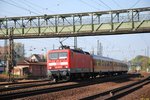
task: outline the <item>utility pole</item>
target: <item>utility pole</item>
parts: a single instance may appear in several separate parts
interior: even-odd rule
[[[14,66],[14,48],[13,35],[13,30],[14,32],[13,28],[14,27],[10,28],[9,41],[9,53],[8,62],[9,66],[8,69],[9,81],[13,81],[13,80],[14,76],[13,78],[11,74]]]
[[[149,46],[147,46],[147,55],[149,58]]]
[[[147,61],[147,66],[146,71],[148,72],[150,70],[149,65],[149,46],[147,46],[147,58],[148,56]]]
[[[97,40],[97,55],[100,55],[100,49],[99,40]]]
[[[98,39],[97,42],[97,55],[103,56],[102,55],[102,45],[99,41]]]
[[[77,37],[74,37],[74,49],[77,49]]]
[[[8,49],[7,40],[6,38],[4,41],[4,65],[5,69],[4,67],[5,72],[9,73],[8,72],[7,63]]]
[[[92,49],[91,54],[94,55],[94,47],[92,47]]]
[[[55,48],[55,44],[53,44],[53,51]]]
[[[101,43],[99,44],[100,46],[99,45],[100,49],[100,56],[104,55],[103,54],[103,48]]]

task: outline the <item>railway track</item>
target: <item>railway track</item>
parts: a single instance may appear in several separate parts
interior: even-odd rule
[[[125,78],[136,77],[133,75],[126,75],[122,76],[117,76],[106,78],[100,79],[96,80],[98,79],[93,79],[86,81],[77,81],[76,83],[67,85],[56,86],[51,87],[43,88],[38,88],[43,86],[42,84],[38,85],[25,86],[21,87],[5,89],[4,88],[2,92],[1,90],[0,99],[10,99],[10,98],[12,99],[21,98],[23,97],[36,95],[46,93],[50,93],[60,91],[66,90],[70,89],[83,87],[86,86],[95,84],[105,82],[116,80],[123,79],[121,78]],[[51,86],[50,82],[49,84],[45,83],[45,86]],[[22,89],[22,90],[18,92],[17,93],[16,89],[18,90]],[[33,87],[37,89],[32,89]],[[12,91],[15,90],[16,92]],[[59,83],[55,84],[57,85]],[[30,89],[30,90],[27,89],[31,88]],[[3,93],[4,92],[6,93]]]
[[[41,86],[51,85],[58,84],[66,83],[68,81],[62,81],[55,83],[48,80],[43,80],[45,81],[31,82],[16,84],[12,84],[1,86],[0,87],[0,92],[10,91],[20,89],[31,88]]]
[[[132,83],[128,85],[117,88],[103,92],[92,96],[86,97],[79,100],[91,100],[95,99],[102,100],[115,100],[120,98],[128,94],[141,88],[145,85],[150,83],[150,76],[146,78],[136,82]]]
[[[60,81],[56,83],[53,82],[48,80],[39,80],[37,81],[33,81],[23,82],[13,83],[9,83],[1,84],[0,87],[0,92],[8,91],[12,90],[21,89],[33,87],[41,86],[48,85],[59,84],[67,82],[68,81]],[[102,77],[103,80],[105,77]],[[129,74],[128,76],[130,76]],[[76,81],[77,83],[77,80]]]
[[[33,87],[42,86],[46,85],[50,85],[50,83],[48,82],[43,82],[39,83],[33,83],[25,84],[13,85],[14,86],[10,85],[7,85],[3,87],[0,88],[0,92],[9,91],[16,90],[17,89],[21,89]]]
[[[10,82],[6,83],[0,83],[0,86],[12,85],[21,84],[32,83],[37,82],[50,81],[46,79],[45,80],[41,80],[31,81],[19,82],[14,82],[8,83]]]

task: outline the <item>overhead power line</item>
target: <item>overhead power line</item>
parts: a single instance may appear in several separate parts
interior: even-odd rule
[[[3,0],[0,0],[0,1],[8,4],[16,7],[22,9],[26,11],[28,11],[37,15],[39,15],[39,13],[37,13],[28,9],[25,8],[14,4]]]
[[[113,1],[118,7],[123,8],[119,5],[121,4],[117,4],[119,3],[114,0]]]
[[[92,1],[96,3],[95,4],[99,5],[100,6],[102,5],[98,2],[94,0]]]
[[[111,11],[111,7],[107,5],[107,4],[100,0],[98,1],[100,2],[110,9]]]
[[[97,10],[99,10],[99,8],[97,8],[94,6],[82,0],[80,0],[80,1],[88,6],[93,8]]]
[[[129,8],[133,8],[142,0],[137,0],[137,2],[134,2],[136,3]]]
[[[93,0],[95,3],[102,7],[102,6],[106,8],[107,10],[107,7],[103,4],[98,1]]]
[[[30,1],[32,0],[27,1],[29,0],[25,0],[23,1],[27,2],[32,5],[38,8],[40,8],[50,11],[48,12],[56,13],[54,11],[47,9],[49,8],[44,8],[44,7],[32,2]]]
[[[29,3],[22,0],[20,0],[20,3],[25,5],[29,7],[30,8],[31,8],[35,11],[39,13],[41,13],[39,10],[34,8],[33,5],[32,5]],[[10,0],[12,1],[14,0]]]
[[[31,2],[32,1],[25,0],[24,1],[29,3],[33,5],[34,6],[38,7],[39,8],[45,9],[45,8],[41,6]]]

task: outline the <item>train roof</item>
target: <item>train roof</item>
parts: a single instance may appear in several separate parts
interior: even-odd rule
[[[63,51],[70,50],[77,53],[85,54],[90,55],[90,53],[82,50],[83,49],[55,49],[53,50],[49,50],[52,51],[56,52],[59,51]]]
[[[90,53],[82,50],[74,49],[70,49],[74,52],[85,54],[90,55]]]
[[[76,49],[57,49],[53,50],[50,51],[57,51],[70,50],[74,52],[84,54],[91,55],[93,59],[103,60],[107,61],[111,61],[119,63],[123,63],[126,64],[126,63],[120,60],[115,59],[111,58],[98,55],[92,55],[88,52],[82,50]]]
[[[100,60],[111,61],[121,63],[126,63],[120,60],[115,59],[107,57],[96,55],[92,55],[91,54],[92,58]]]

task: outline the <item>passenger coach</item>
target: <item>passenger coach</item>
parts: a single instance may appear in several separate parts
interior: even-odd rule
[[[94,75],[112,75],[116,74],[114,75],[120,74],[127,73],[128,69],[128,65],[125,63],[121,61],[114,59],[106,57],[96,55],[92,55],[93,63]]]

